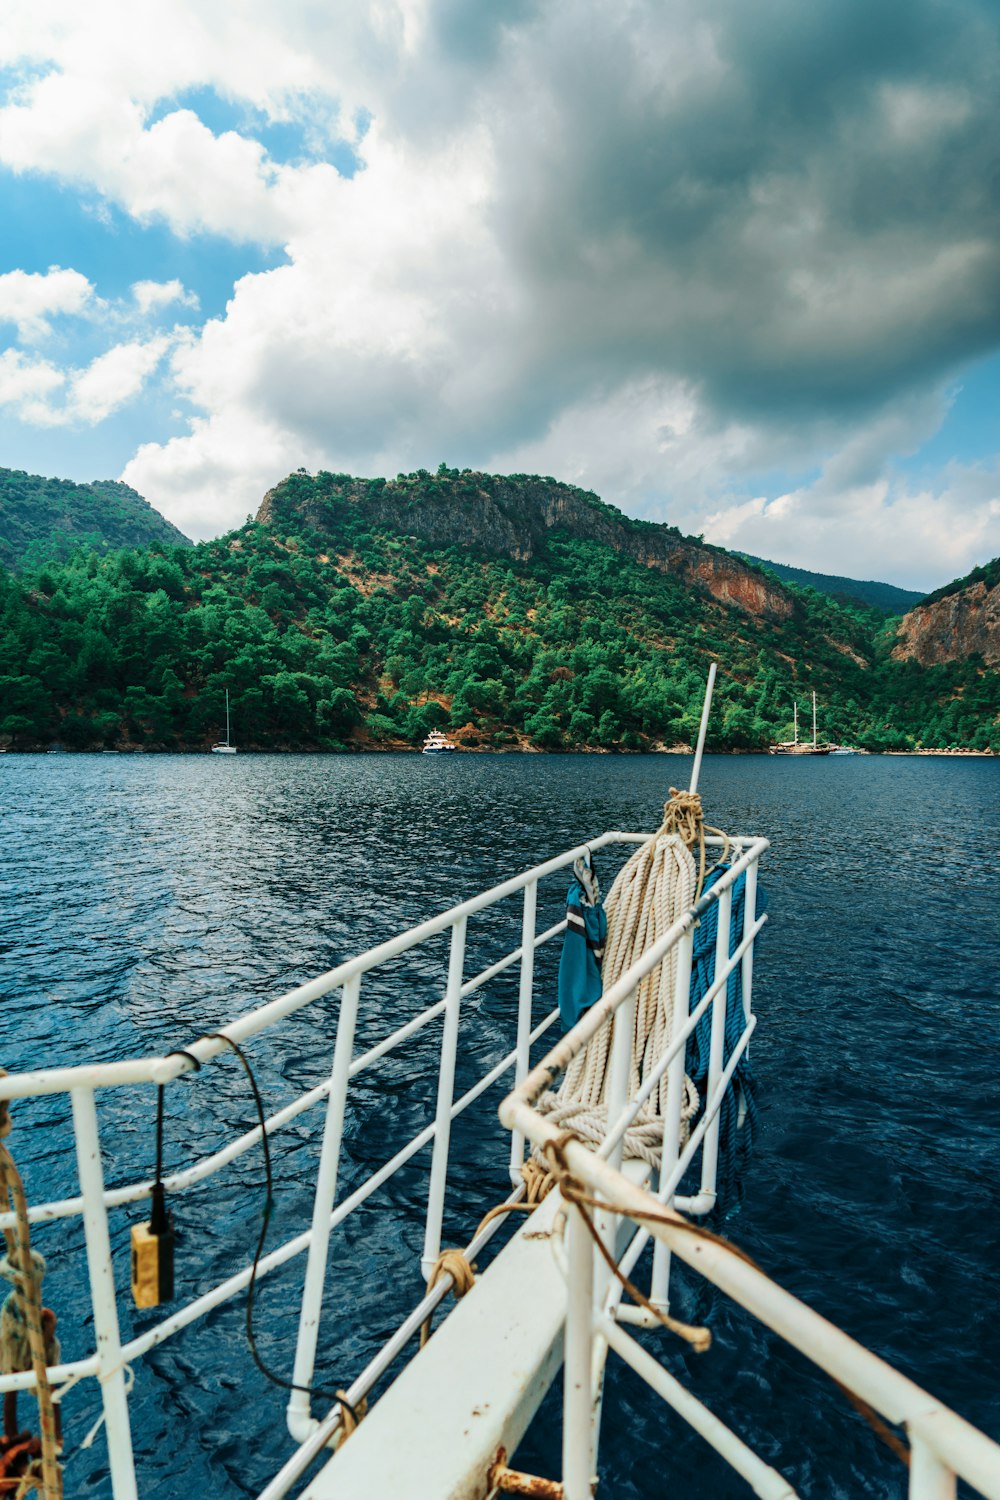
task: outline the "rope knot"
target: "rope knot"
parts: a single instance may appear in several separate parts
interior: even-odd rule
[[[430,1291],[443,1276],[449,1276],[452,1281],[451,1291],[457,1300],[465,1296],[475,1284],[475,1269],[462,1251],[456,1248],[442,1250],[436,1261],[427,1282],[427,1290]],[[424,1347],[430,1335],[432,1313],[429,1313],[421,1328],[420,1347]]]
[[[689,848],[701,841],[704,818],[700,794],[671,787],[669,800],[664,804],[664,816],[659,833],[664,834],[676,833]]]
[[[338,1450],[358,1427],[367,1414],[368,1407],[367,1398],[363,1397],[356,1403],[352,1404],[343,1390],[337,1390],[334,1395],[340,1406],[341,1412],[341,1424],[333,1445]]]

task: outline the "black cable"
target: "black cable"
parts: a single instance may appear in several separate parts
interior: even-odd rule
[[[165,1090],[163,1085],[159,1085],[157,1092],[156,1129],[156,1155],[155,1176],[151,1196],[150,1230],[157,1235],[163,1235],[169,1228],[165,1203],[165,1192],[162,1177],[164,1094]]]
[[[266,1365],[258,1349],[253,1328],[253,1311],[257,1274],[274,1208],[273,1181],[269,1141],[262,1098],[254,1073],[242,1048],[222,1032],[206,1034],[206,1038],[222,1041],[235,1053],[248,1078],[255,1102],[260,1127],[265,1171],[266,1195],[261,1228],[254,1257],[248,1289],[246,1309],[246,1333],[252,1357],[259,1370],[272,1383],[287,1390],[297,1391],[335,1401],[348,1412],[356,1426],[359,1420],[357,1411],[341,1392],[332,1392],[313,1386],[300,1385],[277,1374]]]

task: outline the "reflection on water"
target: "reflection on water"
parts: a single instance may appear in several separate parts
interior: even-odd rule
[[[725,1229],[782,1282],[995,1435],[1000,1429],[992,1346],[999,1244],[995,850],[1000,830],[1000,766],[983,760],[709,758],[701,784],[712,823],[772,838],[764,870],[772,914],[757,964],[755,1063],[764,1122],[742,1209]],[[686,762],[664,757],[462,756],[10,757],[0,762],[0,936],[4,1064],[12,1069],[131,1055],[175,1046],[442,908],[603,828],[653,828],[669,785],[685,778]],[[282,1395],[257,1376],[245,1353],[241,1305],[220,1310],[140,1363],[134,1406],[144,1494],[173,1500],[210,1485],[219,1500],[256,1492],[287,1454]],[[698,1358],[656,1341],[657,1352],[804,1494],[902,1496],[903,1472],[829,1384],[719,1298],[711,1309],[714,1350]],[[411,1303],[427,1185],[424,1155],[340,1232],[324,1317],[324,1380],[347,1384]],[[746,1489],[629,1374],[612,1363],[605,1414],[601,1480],[615,1500],[661,1495],[666,1471],[678,1473],[693,1496],[740,1497]],[[185,1299],[248,1262],[261,1211],[260,1161],[253,1153],[180,1203],[179,1277]],[[428,1120],[437,1032],[434,1028],[359,1084],[348,1122],[343,1179],[349,1189]],[[224,1060],[169,1091],[167,1162],[176,1164],[255,1120],[239,1067]],[[504,1189],[503,1146],[494,1096],[456,1131],[448,1231],[455,1240]],[[270,1107],[327,1072],[339,1002],[332,996],[253,1051]],[[358,1045],[382,1035],[439,994],[447,947],[442,938],[367,984]],[[63,1100],[16,1106],[15,1150],[36,1201],[76,1188]],[[470,1001],[463,1019],[459,1088],[508,1048],[517,979],[508,975]],[[152,1096],[100,1096],[109,1183],[152,1169]],[[275,1140],[280,1189],[274,1243],[305,1226],[317,1148],[311,1115]],[[58,1309],[66,1356],[81,1354],[80,1230],[75,1225],[37,1235],[51,1262],[45,1297]],[[270,1364],[290,1368],[299,1261],[262,1290],[261,1337]],[[518,923],[516,905],[470,924],[470,964],[496,955]],[[551,1402],[522,1452],[523,1466],[554,1474],[558,1461],[558,1410]],[[101,1442],[70,1460],[67,1493],[109,1494]],[[97,1412],[92,1387],[67,1397],[67,1425],[77,1441]],[[120,1286],[127,1284],[127,1220],[113,1217]],[[544,895],[542,921],[559,916],[560,881]],[[677,1307],[694,1312],[693,1288],[678,1283]],[[125,1309],[123,1335],[148,1325]]]

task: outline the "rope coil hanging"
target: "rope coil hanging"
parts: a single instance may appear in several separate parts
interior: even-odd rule
[[[705,831],[725,839],[724,858],[730,844],[726,835],[705,825],[700,795],[671,787],[660,829],[631,855],[615,879],[605,905],[609,925],[602,968],[603,989],[607,991],[698,900],[706,873]],[[608,1066],[615,1026],[620,1024],[620,1013],[601,1029],[570,1065],[558,1090],[545,1092],[537,1107],[555,1124],[569,1129],[590,1144],[599,1144],[606,1134]],[[677,943],[638,985],[628,1090],[633,1096],[670,1043],[673,1026],[673,1000],[680,956]],[[666,1108],[668,1081],[664,1074],[625,1135],[625,1155],[659,1167],[662,1150],[662,1120]],[[681,1140],[685,1142],[700,1100],[694,1084],[685,1076],[681,1115]]]
[[[23,1183],[10,1152],[0,1138],[0,1211],[15,1214],[15,1227],[3,1230],[7,1253],[0,1263],[0,1273],[14,1286],[0,1313],[0,1371],[5,1374],[33,1370],[39,1411],[40,1453],[15,1480],[17,1492],[26,1494],[31,1487],[41,1491],[45,1500],[62,1500],[62,1472],[58,1460],[60,1446],[56,1410],[46,1368],[59,1362],[54,1313],[42,1306],[41,1281],[45,1271],[45,1259],[31,1248],[27,1203]],[[23,1434],[6,1433],[1,1484],[8,1493],[15,1479],[9,1475],[7,1459]],[[8,1135],[11,1127],[9,1108],[0,1109],[0,1137]],[[12,1417],[16,1428],[16,1401],[5,1405],[5,1419]]]

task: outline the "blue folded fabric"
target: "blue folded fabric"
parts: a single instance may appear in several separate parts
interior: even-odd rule
[[[559,1008],[564,1029],[569,1030],[600,997],[603,989],[600,963],[607,935],[607,916],[600,898],[591,903],[584,887],[578,879],[570,885],[567,897],[567,922],[558,974],[557,989]]]

